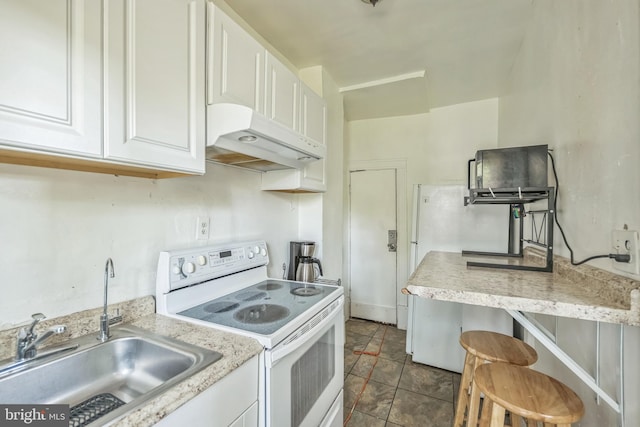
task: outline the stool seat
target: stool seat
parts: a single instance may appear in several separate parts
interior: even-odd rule
[[[531,346],[516,338],[495,332],[485,331],[467,331],[462,333],[459,340],[461,345],[468,352],[479,358],[489,362],[504,362],[516,365],[525,366],[529,366],[536,362],[538,357],[536,352]]]
[[[460,336],[459,342],[466,351],[465,363],[462,375],[453,427],[462,427],[466,418],[468,426],[476,426],[480,407],[480,391],[474,385],[474,372],[477,367],[486,363],[503,362],[524,366],[528,366],[536,362],[538,357],[536,352],[531,346],[516,338],[495,332],[475,330],[463,332]]]
[[[528,368],[502,363],[493,363],[480,366],[476,369],[474,377],[477,386],[491,402],[492,409],[491,418],[491,426],[504,426],[504,409],[531,420],[540,421],[545,423],[566,426],[581,419],[584,413],[584,404],[574,391],[554,378]]]

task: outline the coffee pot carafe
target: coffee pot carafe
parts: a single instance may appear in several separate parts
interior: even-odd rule
[[[302,259],[307,258],[312,258],[314,254],[315,250],[315,242],[311,241],[290,241],[290,254],[288,271],[286,277],[289,280],[297,280],[298,267]]]
[[[304,256],[299,258],[299,262],[296,271],[296,281],[309,282],[313,282],[319,277],[323,274],[321,264],[319,259],[308,256]]]

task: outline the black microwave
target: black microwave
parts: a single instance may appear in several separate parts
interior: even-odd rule
[[[548,177],[548,145],[537,145],[533,146],[515,147],[494,149],[478,150],[474,159],[469,160],[468,175],[468,189],[485,190],[517,189],[540,188],[547,187]],[[472,183],[472,171],[473,173],[473,186]]]

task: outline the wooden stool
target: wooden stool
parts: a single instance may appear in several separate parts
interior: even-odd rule
[[[483,410],[491,411],[490,416],[482,417],[481,427],[503,427],[506,409],[513,415],[527,418],[529,426],[537,426],[537,422],[543,422],[545,427],[557,426],[562,427],[570,427],[571,423],[579,421],[584,413],[583,403],[573,390],[551,377],[531,369],[504,363],[480,365],[475,372],[475,383],[478,389],[485,394],[485,404]]]
[[[467,427],[476,427],[480,403],[480,392],[474,385],[474,373],[477,367],[488,362],[504,362],[521,366],[529,366],[537,361],[537,353],[533,348],[519,339],[495,332],[485,331],[466,331],[460,335],[460,344],[467,350],[461,381],[453,427],[462,427],[465,417],[465,409],[467,413]]]

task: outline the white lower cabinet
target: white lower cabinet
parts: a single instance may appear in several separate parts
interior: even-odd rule
[[[240,416],[229,426],[232,427],[254,427],[258,425],[258,409],[259,407],[258,402],[256,402]]]
[[[259,375],[258,366],[258,355],[254,357],[210,387],[155,424],[159,427],[183,427],[187,425],[196,426],[206,425],[208,427],[258,427],[258,379]]]

